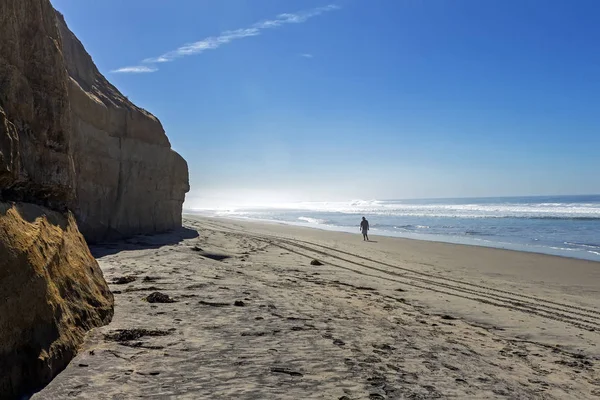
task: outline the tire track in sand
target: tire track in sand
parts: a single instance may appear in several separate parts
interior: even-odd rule
[[[525,295],[450,278],[440,277],[433,274],[422,272],[376,260],[319,244],[302,240],[282,238],[273,235],[255,234],[210,222],[211,228],[234,234],[246,236],[308,258],[316,258],[312,253],[335,260],[344,262],[370,271],[374,271],[387,275],[369,274],[364,271],[344,266],[328,261],[328,265],[356,273],[361,275],[383,279],[401,284],[439,293],[462,298],[494,306],[539,316],[544,318],[566,323],[584,330],[600,334],[600,315],[599,311]],[[392,271],[365,264],[365,262],[391,268]],[[203,227],[206,228],[207,223],[203,222]],[[404,271],[398,274],[397,270]]]

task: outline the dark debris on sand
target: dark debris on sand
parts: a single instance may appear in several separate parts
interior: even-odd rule
[[[454,317],[449,315],[442,315],[440,318],[444,320],[455,320],[458,319]]]
[[[295,376],[302,377],[303,375],[302,373],[295,371],[292,370],[288,368],[276,367],[272,367],[271,370],[271,372],[276,373],[280,373],[287,374],[291,376]]]
[[[167,295],[163,293],[159,292],[154,292],[152,293],[146,297],[146,301],[150,303],[173,303],[177,301],[173,299]]]
[[[200,302],[199,300],[199,304],[204,305],[215,307],[223,307],[232,305],[230,303],[218,302],[213,302],[205,301],[201,300]]]
[[[129,292],[144,291],[155,291],[162,290],[161,288],[154,286],[151,286],[147,287],[129,287],[125,289],[125,292]]]
[[[204,252],[199,253],[204,257],[207,258],[218,261],[222,261],[226,259],[231,258],[231,256],[222,254],[212,253]]]
[[[313,266],[321,266],[324,264],[318,260],[314,259],[315,260],[312,260],[310,264]]]
[[[125,342],[135,340],[145,336],[166,336],[171,334],[173,332],[162,330],[133,329],[120,329],[104,335],[105,340],[119,342]]]
[[[128,276],[125,276],[114,278],[112,282],[114,284],[125,284],[130,283],[136,280],[137,278],[134,276],[130,276],[132,275]]]

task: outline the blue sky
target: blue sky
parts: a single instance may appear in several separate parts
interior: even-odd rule
[[[284,0],[106,0],[100,1],[52,0],[105,75],[131,100],[160,117],[173,146],[189,163],[192,190],[185,205],[191,207],[237,203],[355,199],[600,193],[600,30],[600,2],[593,0],[342,0],[336,1]],[[154,72],[122,72],[132,68]]]

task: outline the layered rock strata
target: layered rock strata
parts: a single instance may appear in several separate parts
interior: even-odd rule
[[[159,120],[148,112],[134,105],[113,86],[98,70],[81,43],[68,28],[62,16],[58,13],[58,24],[62,39],[62,47],[69,75],[68,84],[69,97],[71,101],[72,151],[76,174],[76,201],[73,207],[82,232],[90,242],[129,236],[134,234],[164,231],[181,226],[182,207],[185,195],[189,189],[187,164],[183,158],[171,149],[169,141]]]

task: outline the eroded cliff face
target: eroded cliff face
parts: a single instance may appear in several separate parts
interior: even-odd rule
[[[76,174],[76,200],[73,209],[77,216],[80,228],[88,240],[94,241],[118,238],[140,233],[148,233],[167,230],[181,226],[181,214],[185,193],[189,190],[187,164],[184,159],[171,149],[169,141],[159,120],[148,112],[137,107],[121,94],[98,70],[81,43],[68,28],[62,16],[58,14],[59,27],[62,40],[63,51],[69,75],[68,87],[71,104],[72,147]]]
[[[71,128],[67,70],[62,54],[59,30],[53,16],[54,10],[48,1],[13,0],[1,0],[0,5],[0,196],[18,200],[47,204],[55,208],[64,208],[74,197],[75,174],[70,145]]]
[[[0,0],[0,398],[16,398],[45,384],[71,360],[89,329],[108,323],[113,313],[113,297],[79,229],[92,241],[160,231],[181,226],[181,207],[188,188],[188,175],[186,162],[173,151],[159,121],[152,115],[129,102],[97,70],[88,54],[47,0]]]
[[[88,330],[109,322],[113,312],[113,298],[100,270],[76,224],[75,217],[66,209],[76,202],[76,175],[72,145],[72,128],[67,67],[62,52],[61,38],[53,8],[48,0],[0,0],[0,399],[16,398],[45,384],[70,361]]]
[[[3,198],[47,205],[56,209],[72,208],[78,220],[81,231],[90,242],[119,238],[141,233],[152,233],[180,227],[182,206],[185,194],[189,190],[187,164],[184,159],[171,149],[169,141],[158,119],[148,112],[137,107],[125,98],[98,70],[80,42],[68,28],[61,14],[56,14],[49,1],[3,0],[0,4],[0,190]]]
[[[113,297],[105,281],[96,260],[92,257],[83,237],[79,232],[74,216],[70,213],[62,214],[33,204],[0,202],[0,398],[15,398],[39,388],[50,381],[71,360],[89,329],[109,323],[113,313]]]

